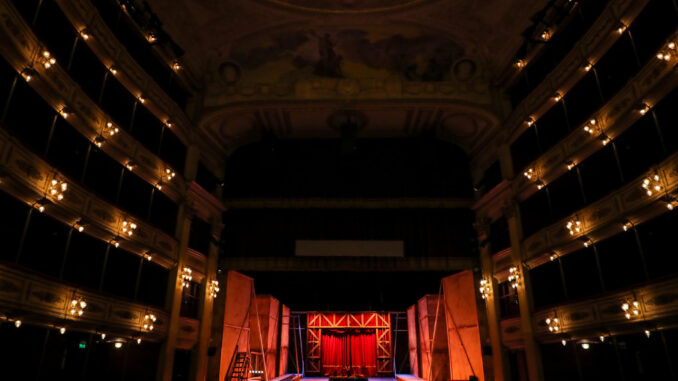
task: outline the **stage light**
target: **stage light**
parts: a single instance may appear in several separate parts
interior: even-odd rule
[[[492,290],[490,281],[481,278],[480,283],[479,291],[482,299],[487,299],[491,296]]]
[[[21,75],[27,83],[28,82],[29,82],[34,78],[38,77],[38,74],[36,70],[32,68],[26,68],[21,71]]]
[[[209,293],[210,297],[215,298],[217,297],[220,290],[218,280],[213,280],[210,282],[209,289]]]
[[[68,117],[74,114],[76,114],[75,113],[72,108],[68,107],[69,106],[65,106],[61,109],[60,114],[64,119],[68,119]]]
[[[185,288],[189,287],[192,280],[192,269],[188,267],[184,267],[182,271],[181,277],[182,281],[182,286]]]
[[[511,268],[510,266],[508,280],[512,288],[517,288],[519,284],[520,275],[519,274],[518,267],[516,266],[512,266]]]
[[[662,189],[662,187],[659,174],[656,171],[652,176],[644,178],[641,187],[646,190],[647,196],[651,196],[656,192],[660,192]]]
[[[624,313],[625,318],[630,320],[632,317],[636,317],[640,315],[640,305],[638,301],[634,300],[632,301],[626,302],[622,304],[621,308]]]
[[[524,176],[529,180],[531,180],[534,175],[535,175],[534,170],[533,168],[529,168],[524,172]]]
[[[127,236],[132,236],[137,228],[137,226],[135,223],[124,220],[122,224],[122,231],[123,233],[129,235]]]
[[[566,227],[568,230],[570,235],[572,236],[581,232],[582,228],[582,224],[580,220],[574,219],[567,222]]]
[[[154,323],[155,323],[157,319],[155,315],[153,314],[146,314],[144,318],[143,328],[148,331],[153,331],[154,327]]]
[[[548,318],[544,321],[547,325],[550,332],[554,333],[558,333],[560,329],[559,319],[556,317],[552,318]]]
[[[20,328],[22,324],[22,321],[18,319],[16,320],[15,320],[14,324],[16,328]]]
[[[627,220],[625,220],[622,226],[624,231],[627,231],[633,227],[633,223],[631,221]]]

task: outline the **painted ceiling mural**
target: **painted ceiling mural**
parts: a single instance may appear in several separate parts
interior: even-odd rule
[[[230,83],[240,80],[246,83],[293,83],[303,79],[318,77],[324,78],[385,79],[395,76],[403,80],[428,82],[470,79],[476,72],[476,64],[464,56],[465,50],[453,41],[441,35],[414,26],[401,28],[395,34],[392,27],[352,27],[348,28],[292,26],[246,37],[234,42],[230,50],[228,61],[220,67],[220,74],[225,82]]]

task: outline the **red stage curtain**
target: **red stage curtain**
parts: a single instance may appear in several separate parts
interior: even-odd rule
[[[355,376],[372,377],[376,376],[376,335],[374,330],[323,330],[321,340],[321,357],[323,374],[327,376]]]

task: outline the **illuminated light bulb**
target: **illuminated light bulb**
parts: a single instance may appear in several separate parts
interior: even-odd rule
[[[218,280],[213,280],[210,282],[209,289],[209,294],[212,298],[216,298],[220,290],[219,284]]]
[[[584,70],[587,72],[589,72],[592,68],[593,67],[591,63],[587,63],[584,67]]]
[[[620,22],[617,27],[617,33],[621,35],[626,29],[628,27],[625,24]]]
[[[524,172],[524,176],[529,180],[531,180],[534,175],[534,169],[530,168]]]
[[[588,343],[582,343],[581,346],[584,350],[588,350],[590,348],[590,344]]]
[[[37,201],[36,200],[35,206],[38,211],[42,213],[50,202],[49,200],[44,197]]]
[[[602,133],[599,137],[599,139],[604,146],[608,144],[611,140],[605,133]]]
[[[68,117],[75,113],[74,112],[70,107],[66,106],[61,109],[60,114],[64,119],[68,119]]]
[[[94,140],[94,144],[99,148],[101,148],[106,141],[106,140],[103,136],[99,135],[97,136],[96,136]]]
[[[661,184],[659,175],[656,172],[653,176],[644,178],[641,187],[646,190],[647,196],[652,196],[655,192],[659,192],[663,189]]]
[[[647,338],[650,338],[651,334],[651,331],[649,330],[645,330],[644,332]]]
[[[600,341],[603,342],[605,341],[605,336],[601,335],[602,336],[599,336]]]
[[[593,244],[593,241],[589,238],[585,236],[581,239],[585,248],[587,248]]]
[[[548,41],[550,39],[551,35],[551,33],[549,29],[547,28],[540,34],[540,38],[544,41]]]
[[[636,317],[640,315],[640,305],[638,301],[634,300],[630,302],[626,302],[622,304],[621,308],[624,313],[625,318],[630,320],[632,317]]]
[[[142,342],[141,338],[139,338],[136,340],[137,344],[141,344],[141,340]]]
[[[14,324],[16,328],[20,328],[22,324],[22,321],[20,320],[15,320]]]
[[[73,226],[74,228],[80,232],[82,232],[84,231],[87,224],[86,222],[81,219],[78,219]]]
[[[56,58],[52,57],[50,52],[46,50],[42,52],[43,60],[42,58],[43,65],[45,69],[49,69],[50,68],[55,64],[56,64]]]
[[[675,42],[672,41],[667,44],[667,48],[673,50],[677,47],[676,46]]]
[[[488,299],[490,296],[491,292],[491,288],[490,283],[489,281],[485,279],[481,279],[480,281],[480,285],[479,290],[482,299]]]
[[[117,349],[120,349],[123,345],[123,343],[119,341],[118,341],[114,343],[114,347]]]
[[[535,182],[535,186],[536,185],[538,190],[544,189],[542,188],[546,185],[545,184],[542,180],[538,180]]]
[[[622,225],[624,231],[627,231],[633,227],[633,225],[631,221],[627,220],[623,223],[623,227]]]
[[[670,197],[667,199],[666,206],[668,210],[674,210],[674,208],[678,207],[678,200],[672,197]]]
[[[567,341],[563,339],[562,341],[561,339],[561,343],[564,347],[565,346],[567,345]]]
[[[117,236],[112,239],[111,238],[110,244],[117,248],[120,246],[119,237]]]
[[[136,165],[136,164],[132,159],[125,164],[125,166],[129,171],[133,171],[133,170]]]
[[[173,126],[173,124],[171,120],[167,120],[166,123],[165,123],[168,128],[174,127]]]
[[[165,178],[168,180],[166,181],[171,181],[176,175],[176,173],[169,168],[166,168],[165,171]]]
[[[547,318],[545,321],[547,325],[550,332],[554,333],[558,333],[560,328],[559,323],[559,319],[556,317],[552,318]]]
[[[37,71],[32,68],[26,68],[22,70],[21,74],[24,79],[26,82],[30,82],[32,79],[37,77],[38,75]]]
[[[572,160],[566,162],[566,166],[568,170],[572,170],[575,166],[575,164]]]
[[[183,66],[179,60],[175,60],[172,64],[172,68],[176,71],[180,71],[182,68],[183,70]]]
[[[160,180],[156,185],[157,190],[162,190],[162,188],[164,184],[162,180]]]
[[[106,337],[106,333],[101,333],[101,336],[100,336],[103,341]]]
[[[66,329],[65,327],[61,327],[59,330],[60,334],[62,334],[62,335],[66,333]]]
[[[582,228],[582,224],[580,220],[571,220],[567,222],[566,227],[568,230],[571,236],[581,232]]]
[[[558,92],[556,92],[553,97],[553,100],[556,102],[560,101],[562,98],[562,94]]]
[[[184,267],[182,271],[181,277],[182,281],[182,286],[187,289],[190,285],[191,280],[192,282],[192,269],[188,267]]]
[[[523,68],[525,65],[525,61],[523,59],[519,59],[514,62],[514,67],[518,68],[519,69]]]
[[[550,255],[549,258],[550,261],[553,261],[558,258],[558,255],[555,253],[554,253]]]
[[[650,108],[647,104],[643,103],[639,108],[639,112],[641,115],[645,115],[650,109]]]
[[[149,43],[153,43],[157,41],[157,36],[155,32],[153,31],[148,31],[146,34],[146,38]]]
[[[146,100],[141,94],[138,98],[139,102],[143,104],[147,101]]]
[[[106,127],[104,129],[106,133],[110,136],[113,136],[119,133],[119,128],[109,121],[109,122],[106,123]]]
[[[124,220],[122,224],[122,232],[128,235],[128,236],[132,236],[137,227],[135,223]]]
[[[110,73],[114,75],[114,76],[118,74],[118,68],[115,66],[111,66],[109,69]]]
[[[85,27],[80,33],[81,36],[83,40],[87,41],[91,37],[91,33]]]
[[[509,269],[509,273],[508,280],[512,288],[517,288],[519,284],[520,275],[519,275],[517,266],[513,266]]]
[[[535,120],[533,117],[528,117],[525,121],[525,122],[529,128],[531,126],[534,124]]]
[[[660,60],[663,60],[664,58],[664,53],[662,52],[658,52],[660,53],[657,53],[656,57]]]
[[[155,315],[153,314],[146,314],[144,318],[143,328],[146,330],[151,331],[155,328],[154,327],[153,323],[155,323],[157,319]]]
[[[70,314],[74,316],[76,315],[81,316],[82,316],[87,305],[87,304],[82,298],[78,298],[76,299],[72,299],[71,304]]]
[[[145,258],[147,261],[151,261],[152,259],[152,253],[149,251],[148,250],[145,254]]]

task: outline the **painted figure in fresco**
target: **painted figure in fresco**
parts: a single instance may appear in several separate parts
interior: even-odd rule
[[[318,37],[318,47],[319,59],[315,66],[314,74],[321,76],[328,77],[339,78],[343,77],[341,70],[341,64],[342,56],[336,54],[334,49],[335,45],[331,39],[329,33],[325,33],[322,37]]]

